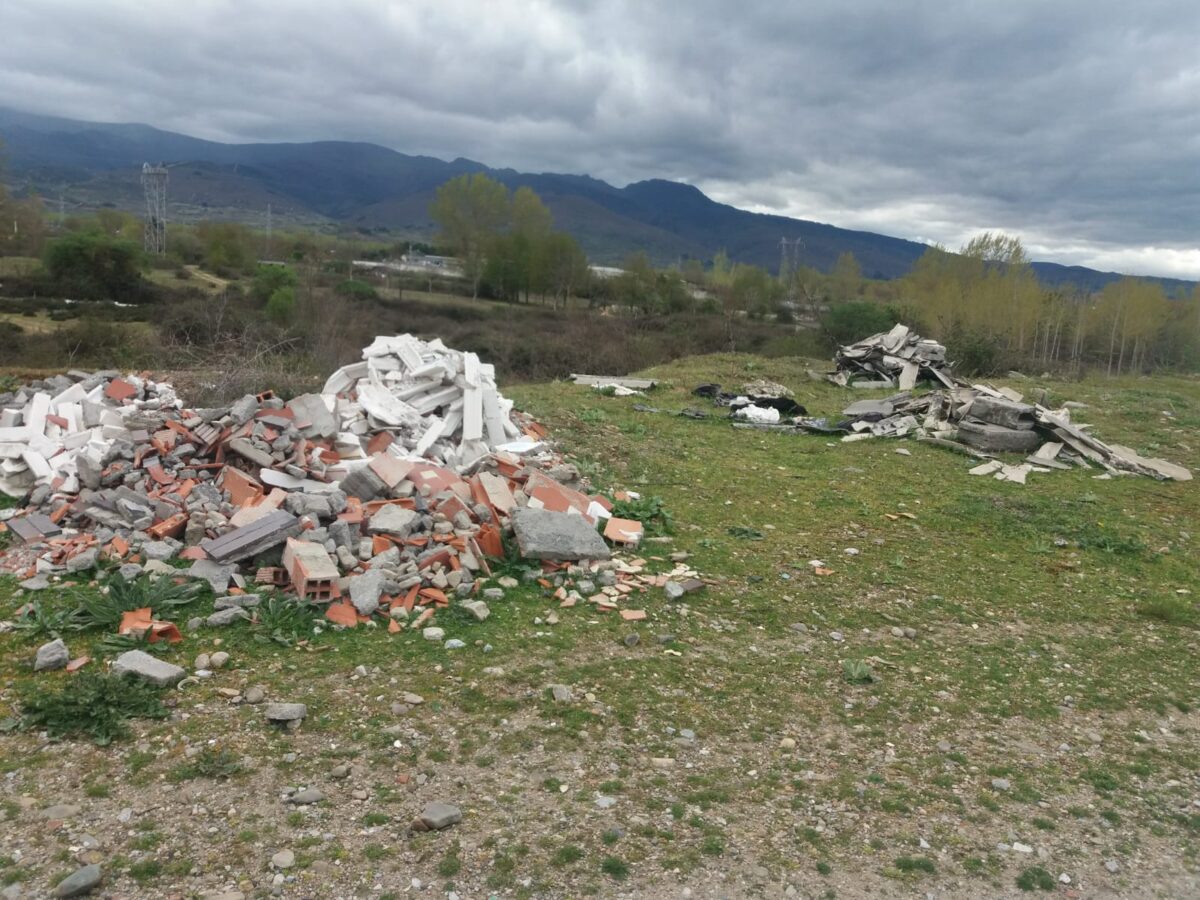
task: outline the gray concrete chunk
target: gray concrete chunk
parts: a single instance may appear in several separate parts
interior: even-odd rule
[[[116,674],[130,674],[160,686],[173,686],[185,677],[186,673],[183,668],[159,659],[141,650],[131,650],[124,653],[115,660],[111,670]]]
[[[246,610],[237,606],[232,606],[217,610],[206,619],[206,624],[210,627],[220,627],[227,626],[238,620],[244,619],[248,620],[250,617]]]
[[[394,504],[382,506],[370,519],[368,525],[368,534],[392,534],[406,539],[422,517],[416,512]]]
[[[258,607],[261,602],[261,598],[259,594],[246,594],[242,595],[232,595],[219,597],[215,600],[214,607],[215,611],[222,611],[235,608],[248,609],[252,609]]]
[[[211,585],[214,594],[220,596],[224,593],[237,569],[235,564],[223,565],[219,564],[209,559],[195,561],[188,572],[192,578],[205,580]]]
[[[379,605],[379,599],[382,593],[386,576],[382,569],[373,568],[362,575],[353,577],[349,581],[350,600],[360,615],[368,616],[375,612]]]
[[[68,664],[70,658],[68,649],[62,639],[57,639],[41,646],[37,651],[34,664],[34,671],[45,671],[63,668]]]
[[[583,559],[595,559],[606,560],[612,557],[607,545],[596,529],[581,516],[538,509],[524,508],[513,511],[512,522],[515,535],[522,557],[554,561],[573,561]]]

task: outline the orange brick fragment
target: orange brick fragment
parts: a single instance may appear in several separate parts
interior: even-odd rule
[[[147,529],[148,533],[160,540],[169,537],[178,538],[184,531],[189,519],[188,514],[180,512],[154,525]]]
[[[104,394],[109,398],[118,402],[129,399],[137,394],[137,389],[131,384],[119,378],[109,382],[105,389]]]
[[[629,621],[639,621],[647,618],[647,614],[645,610],[622,609],[620,612],[622,619]]]
[[[357,612],[354,606],[346,599],[332,604],[326,610],[325,617],[335,624],[351,628],[356,627],[358,620]]]
[[[388,633],[397,633],[401,631],[401,627],[397,621],[390,618],[388,626]]]

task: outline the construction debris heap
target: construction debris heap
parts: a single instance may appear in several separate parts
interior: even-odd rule
[[[902,389],[887,398],[859,400],[844,408],[841,418],[797,416],[774,422],[752,419],[738,426],[844,435],[841,440],[849,442],[878,437],[911,437],[957,450],[983,460],[970,473],[1024,484],[1028,474],[1075,467],[1104,469],[1098,478],[1127,473],[1186,482],[1193,477],[1187,469],[1162,459],[1143,457],[1131,448],[1103,442],[1090,433],[1089,426],[1072,422],[1072,410],[1083,406],[1069,401],[1055,410],[1039,403],[1030,403],[1017,391],[964,381],[953,374],[944,346],[917,335],[900,323],[891,330],[842,347],[835,355],[836,371],[826,377],[834,384],[859,388]],[[1014,464],[992,458],[998,453],[1021,454],[1025,459]],[[932,382],[937,388],[924,393],[913,393],[919,381]]]
[[[418,606],[415,628],[457,594],[465,600],[488,572],[487,558],[504,556],[503,535],[513,528],[521,551],[552,569],[582,559],[591,571],[623,572],[595,525],[607,518],[609,539],[619,546],[637,546],[642,523],[612,519],[610,499],[586,492],[578,471],[544,443],[545,432],[497,391],[493,368],[470,354],[404,335],[375,338],[359,362],[334,372],[320,392],[285,401],[271,394],[247,395],[226,408],[189,409],[169,384],[111,372],[70,372],[0,397],[0,490],[24,502],[19,509],[0,512],[0,525],[17,539],[8,554],[7,567],[33,577],[91,569],[102,556],[123,561],[136,555],[150,567],[175,557],[192,560],[191,575],[208,580],[219,599],[208,625],[220,625],[251,616],[259,597],[236,592],[246,585],[237,567],[270,550],[269,565],[254,571],[254,583],[288,590],[327,607],[327,618],[350,627],[379,611],[393,631]],[[596,601],[615,606],[613,594],[593,591]]]

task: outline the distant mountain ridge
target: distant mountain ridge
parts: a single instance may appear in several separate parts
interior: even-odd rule
[[[0,107],[0,131],[8,181],[18,187],[36,190],[53,202],[60,194],[75,207],[113,206],[141,210],[139,179],[142,162],[166,162],[171,168],[170,204],[173,217],[183,221],[208,216],[262,221],[268,203],[279,222],[329,222],[423,234],[432,230],[427,207],[438,186],[461,173],[484,172],[513,188],[526,184],[540,194],[553,213],[557,226],[575,235],[595,263],[618,264],[630,253],[642,249],[660,265],[684,258],[709,259],[723,248],[732,259],[778,271],[781,238],[802,239],[801,262],[828,271],[842,252],[852,252],[868,277],[893,278],[904,275],[928,247],[919,242],[782,216],[753,213],[713,201],[694,186],[655,178],[618,188],[586,175],[516,172],[461,158],[449,161],[400,153],[371,143],[332,141],[297,143],[223,144],[136,124],[94,123],[32,114]],[[1048,262],[1033,263],[1040,280],[1049,285],[1070,283],[1096,290],[1121,275]],[[1156,277],[1170,291],[1190,290],[1193,282]]]

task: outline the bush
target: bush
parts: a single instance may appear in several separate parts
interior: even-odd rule
[[[127,302],[139,302],[144,299],[141,272],[145,262],[142,252],[133,242],[95,232],[78,232],[65,235],[51,243],[46,252],[44,262],[48,277],[54,288],[63,293],[85,299],[106,299]]]
[[[58,692],[38,685],[22,699],[20,725],[25,728],[43,728],[54,738],[85,735],[102,746],[127,733],[125,720],[132,717],[162,719],[168,716],[168,710],[161,702],[159,689],[145,682],[112,674],[80,673],[68,680]]]
[[[294,289],[290,286],[277,288],[270,296],[266,308],[266,312],[269,318],[279,324],[285,324],[291,320],[295,307],[296,302]]]
[[[291,268],[279,265],[259,265],[256,269],[250,288],[250,295],[257,304],[266,305],[274,293],[282,288],[294,288],[297,282],[296,274]]]
[[[821,329],[832,345],[837,346],[855,342],[869,336],[890,330],[897,322],[896,311],[891,307],[863,301],[833,304],[821,318]]]
[[[334,289],[338,295],[352,299],[363,300],[374,300],[379,296],[373,286],[363,281],[352,279],[348,279],[339,283]]]

